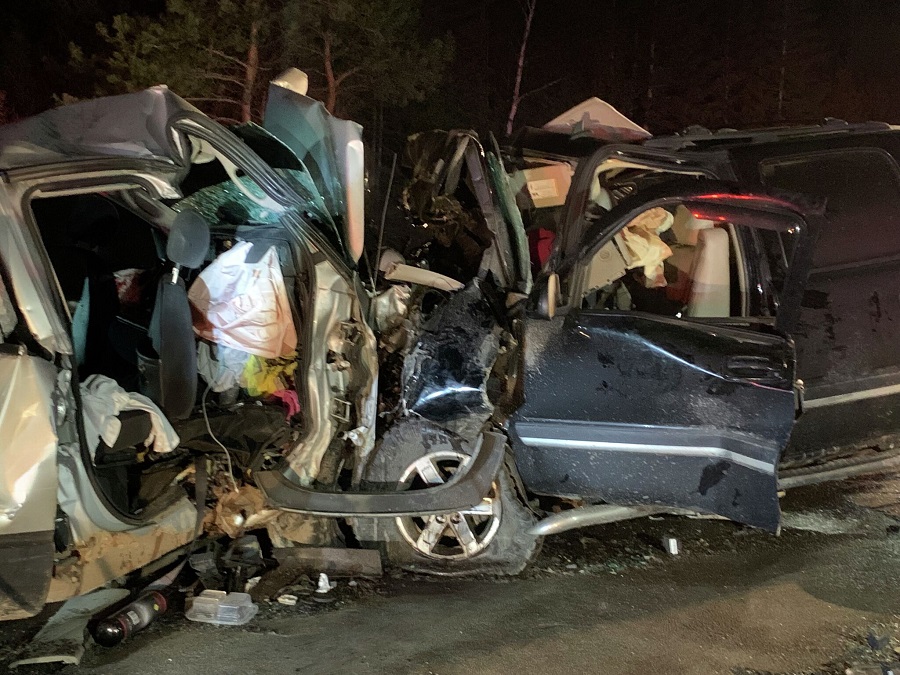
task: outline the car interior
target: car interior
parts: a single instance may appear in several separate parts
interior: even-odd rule
[[[591,259],[585,267],[580,302],[581,308],[644,312],[676,317],[707,318],[738,318],[756,314],[765,320],[774,317],[793,247],[789,235],[744,224],[704,218],[683,204],[656,210],[657,226],[648,230],[635,222],[627,223]],[[602,171],[600,166],[588,200],[586,215],[589,221],[596,221],[625,198],[650,185],[672,177],[664,172],[630,168]],[[562,207],[532,208],[526,218],[534,270],[542,269],[549,257],[562,214]],[[751,287],[749,266],[753,266],[766,286],[760,306],[751,307],[751,295],[757,290]],[[658,265],[645,266],[647,261],[658,261]]]
[[[197,339],[188,291],[202,270],[239,241],[251,241],[256,257],[275,248],[296,324],[300,323],[294,288],[298,276],[291,242],[260,208],[236,189],[228,178],[203,166],[207,184],[176,203],[153,202],[142,190],[41,197],[31,199],[32,214],[71,317],[71,329],[78,380],[84,388],[107,377],[123,392],[141,394],[157,405],[182,441],[174,451],[159,454],[145,442],[154,434],[152,415],[141,409],[121,409],[115,414],[121,428],[113,444],[102,440],[85,455],[98,488],[118,513],[136,521],[148,518],[183,492],[174,481],[192,462],[192,452],[221,452],[223,441],[236,450],[227,459],[246,465],[254,453],[284,440],[296,418],[286,415],[283,405],[266,395],[251,396],[246,389],[213,392],[198,375],[198,344],[203,344],[214,363],[219,353],[218,344]],[[292,388],[293,379],[282,374],[279,387]],[[254,417],[254,424],[234,423],[247,415]],[[244,402],[259,401],[263,408],[244,406]]]

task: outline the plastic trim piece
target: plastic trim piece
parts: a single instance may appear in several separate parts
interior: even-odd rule
[[[255,474],[255,481],[272,506],[286,510],[326,516],[388,516],[437,514],[465,510],[479,504],[490,489],[504,459],[505,438],[501,434],[488,432],[482,435],[471,462],[446,483],[433,488],[400,492],[325,492],[303,487],[290,481],[280,471],[263,471]]]

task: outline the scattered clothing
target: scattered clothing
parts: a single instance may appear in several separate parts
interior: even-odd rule
[[[110,378],[100,375],[93,375],[81,384],[82,406],[85,436],[92,454],[101,440],[111,448],[120,434],[121,423],[117,416],[125,410],[142,410],[150,414],[151,421],[151,433],[143,443],[157,453],[165,453],[173,450],[179,445],[179,438],[169,422],[157,405],[148,398],[139,394],[126,391]]]
[[[292,389],[286,389],[274,392],[273,397],[279,400],[284,405],[286,417],[288,420],[301,411],[298,392]]]
[[[244,371],[252,355],[247,352],[201,341],[198,346],[198,370],[200,375],[213,392],[219,393],[243,386]]]
[[[254,355],[249,358],[243,372],[243,386],[251,397],[267,396],[291,387],[288,378],[292,378],[298,366],[296,352],[289,357],[274,359],[265,359]]]

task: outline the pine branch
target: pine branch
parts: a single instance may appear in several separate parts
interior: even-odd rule
[[[349,77],[358,73],[362,70],[362,66],[356,66],[341,74],[335,78],[335,85],[337,86],[341,84],[345,80]]]
[[[199,73],[199,77],[212,80],[235,84],[242,87],[244,86],[244,82],[240,79],[235,77],[227,76],[214,73]]]
[[[568,75],[562,76],[554,80],[529,91],[523,94],[519,98],[520,102],[528,97],[554,86],[567,79]]]
[[[246,69],[247,65],[244,61],[219,50],[211,47],[207,47],[207,51],[211,54],[227,60],[239,66],[244,69]]]
[[[235,105],[241,105],[241,101],[235,99],[223,97],[186,97],[185,100],[194,103],[223,103]]]

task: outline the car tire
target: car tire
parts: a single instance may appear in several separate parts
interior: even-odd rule
[[[480,574],[515,575],[523,571],[539,552],[542,539],[528,532],[537,517],[520,497],[520,487],[511,458],[508,454],[485,501],[470,512],[419,517],[359,519],[356,525],[357,536],[363,545],[378,547],[387,566],[425,574],[460,576]],[[429,444],[415,446],[403,444],[387,458],[383,456],[369,466],[365,475],[366,481],[389,482],[410,487],[409,473],[415,465],[433,458],[440,469],[452,473],[453,455],[471,455],[465,445],[457,443],[452,447],[432,440]],[[440,517],[445,525],[439,537],[424,536],[425,541],[434,540],[434,545],[421,544],[423,531],[436,532],[441,529]],[[464,521],[475,540],[457,535]],[[463,538],[470,544],[469,551],[464,551]]]

